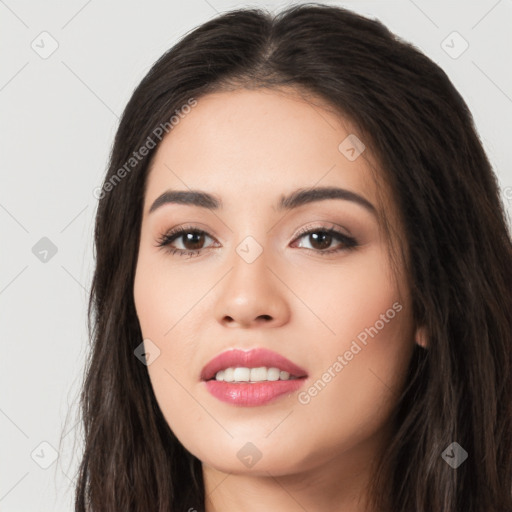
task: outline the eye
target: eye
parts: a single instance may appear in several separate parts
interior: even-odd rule
[[[333,227],[328,228],[324,227],[316,227],[314,228],[305,228],[300,231],[296,240],[300,240],[304,237],[311,247],[306,247],[303,245],[298,245],[322,255],[336,253],[345,250],[353,249],[359,245],[356,239],[342,233]],[[338,247],[328,250],[331,245],[334,241],[338,241]]]
[[[165,247],[168,252],[172,254],[176,254],[182,256],[189,256],[191,257],[199,254],[204,244],[205,238],[211,238],[205,231],[194,228],[184,226],[163,234],[157,242],[157,247]],[[172,247],[171,245],[175,240],[180,241],[183,248]]]
[[[299,243],[298,247],[307,249],[322,255],[330,254],[352,249],[359,245],[356,239],[342,233],[333,227],[324,227],[320,226],[313,228],[305,228],[299,232],[295,240],[306,238],[306,242],[310,244],[311,248]],[[184,226],[172,230],[163,234],[157,241],[157,247],[165,247],[167,252],[174,255],[191,257],[200,255],[202,249],[209,248],[203,246],[207,237],[213,240],[205,231],[190,227]],[[182,248],[172,246],[176,241],[181,242]],[[339,246],[329,249],[336,240]]]

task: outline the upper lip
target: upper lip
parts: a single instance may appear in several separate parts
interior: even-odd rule
[[[287,372],[292,376],[299,377],[307,377],[307,372],[283,356],[273,351],[263,348],[259,348],[246,351],[237,349],[232,349],[222,352],[205,365],[201,372],[200,378],[205,381],[214,378],[217,372],[232,367],[244,367],[248,368],[267,367],[274,367]]]

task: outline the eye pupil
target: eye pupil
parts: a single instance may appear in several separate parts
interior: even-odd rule
[[[201,246],[204,241],[204,233],[194,232],[190,232],[182,236],[186,237],[185,238],[185,244],[184,242],[185,247],[189,250],[196,250],[200,248],[202,247],[197,247],[195,245],[199,244],[199,246]],[[186,243],[191,242],[195,246],[191,247],[188,247]]]
[[[314,233],[310,234],[310,239],[314,240],[314,243],[312,243],[312,246],[319,249],[323,249],[327,248],[331,245],[332,239],[332,235],[322,232],[317,232],[319,233]],[[320,247],[315,247],[315,243],[318,244],[318,239],[323,239],[320,243]]]

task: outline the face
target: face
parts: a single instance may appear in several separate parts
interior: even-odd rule
[[[134,290],[134,298],[146,350],[153,355],[147,368],[157,400],[168,424],[185,448],[209,467],[222,472],[283,475],[350,461],[350,472],[367,466],[389,433],[389,416],[402,387],[416,336],[405,277],[393,273],[388,255],[388,241],[379,228],[378,215],[383,213],[377,203],[377,188],[371,176],[370,155],[353,139],[346,119],[285,90],[239,90],[206,95],[170,132],[158,148],[147,181]],[[266,383],[204,382],[201,376],[204,367],[217,355],[230,350],[266,349],[275,352],[303,370],[304,378],[272,382],[271,373],[232,372],[240,379],[263,374]],[[161,195],[168,191],[201,192],[213,196],[205,203],[167,201]],[[279,367],[285,363],[266,359],[224,364],[233,367]],[[315,188],[343,189],[328,196],[294,195]]]

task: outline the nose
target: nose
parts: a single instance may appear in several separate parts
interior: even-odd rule
[[[215,314],[218,321],[226,327],[235,328],[265,327],[269,328],[281,326],[289,321],[290,310],[287,292],[290,293],[277,274],[276,270],[269,267],[264,249],[262,253],[254,262],[248,263],[236,253],[231,261],[232,267],[229,273],[221,283],[218,291],[219,295],[215,305]]]

